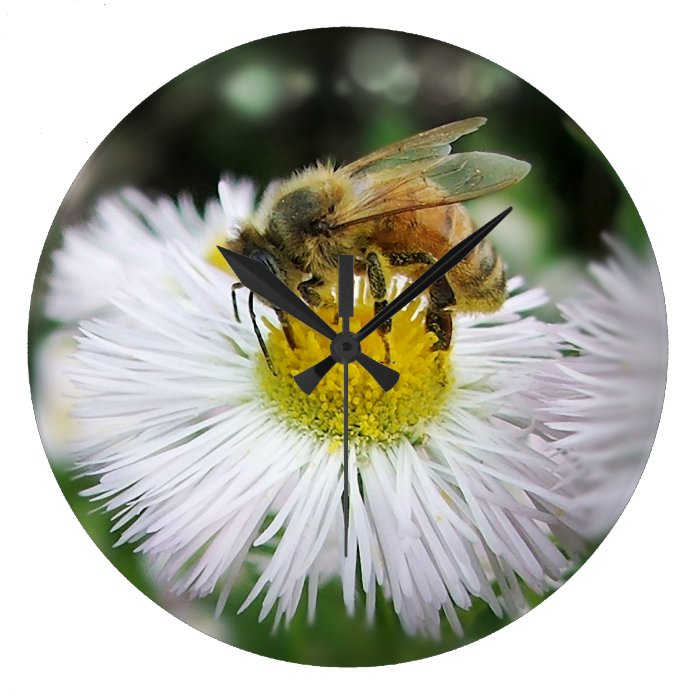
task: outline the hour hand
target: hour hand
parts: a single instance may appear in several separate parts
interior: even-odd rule
[[[320,334],[331,340],[336,336],[336,332],[276,276],[270,269],[260,262],[249,257],[222,247],[217,247],[242,284],[250,290],[270,303],[295,318]]]

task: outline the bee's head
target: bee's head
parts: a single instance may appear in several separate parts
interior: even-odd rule
[[[284,275],[282,270],[282,266],[276,256],[276,252],[266,239],[257,232],[254,227],[248,224],[238,229],[237,234],[234,238],[226,243],[226,247],[236,252],[249,257],[263,264],[279,278],[284,281]]]
[[[307,237],[330,237],[332,230],[330,220],[335,210],[336,198],[324,188],[314,187],[301,187],[287,193],[279,199],[271,209],[267,226],[267,234],[272,237],[287,241],[296,236]]]
[[[270,251],[266,249],[258,247],[249,247],[244,254],[253,259],[261,263],[271,271],[277,277],[284,280],[284,276],[277,261]]]

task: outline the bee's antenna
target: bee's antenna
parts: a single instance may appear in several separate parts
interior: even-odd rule
[[[257,323],[254,311],[254,295],[252,291],[249,296],[249,310],[254,330],[267,364],[271,372],[275,375],[277,374],[272,363],[269,353]]]
[[[236,296],[236,291],[244,286],[240,282],[232,283],[231,294],[233,310],[235,319],[237,323],[241,322],[240,316],[238,310]]]

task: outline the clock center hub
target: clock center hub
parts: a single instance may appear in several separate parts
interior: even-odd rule
[[[360,343],[357,339],[356,334],[346,331],[338,334],[331,342],[330,351],[332,358],[337,362],[343,364],[348,364],[356,360],[361,351]]]

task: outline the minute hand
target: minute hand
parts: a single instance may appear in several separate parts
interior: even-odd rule
[[[403,307],[410,302],[457,264],[486,237],[500,221],[512,211],[511,206],[461,242],[453,248],[434,264],[361,329],[356,336],[360,341],[377,329],[387,320]],[[334,365],[336,360],[329,356],[315,365],[295,376],[295,381],[308,395],[312,392],[321,380]],[[370,359],[362,355],[357,359],[366,369],[371,370],[362,360]],[[389,388],[395,384],[395,378]]]
[[[513,207],[509,207],[468,237],[455,246],[421,275],[375,316],[357,333],[357,339],[361,341],[384,324],[387,320],[417,297],[424,291],[436,282],[454,267],[470,252],[511,212]]]

